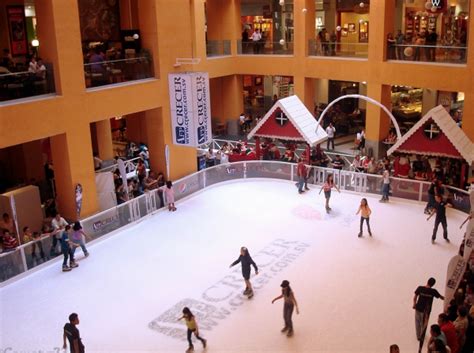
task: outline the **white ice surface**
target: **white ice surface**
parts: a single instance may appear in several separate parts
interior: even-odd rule
[[[201,334],[208,339],[207,352],[387,352],[390,344],[397,343],[403,352],[415,352],[417,345],[414,329],[413,291],[433,275],[438,281],[435,287],[443,294],[448,260],[457,252],[462,234],[458,227],[465,216],[448,209],[448,226],[451,244],[445,243],[439,230],[437,244],[430,243],[433,219],[427,223],[422,204],[396,199],[387,204],[378,203],[378,197],[367,197],[372,210],[371,223],[374,237],[357,238],[359,219],[355,214],[362,195],[334,192],[331,201],[332,213],[327,216],[324,210],[324,197],[317,188],[298,196],[293,183],[270,180],[253,180],[218,185],[177,204],[177,213],[161,212],[90,247],[91,257],[84,259],[80,250],[75,253],[81,266],[68,273],[62,273],[59,261],[0,290],[0,351],[8,347],[24,352],[57,352],[54,348],[62,345],[62,328],[70,312],[78,312],[81,320],[79,327],[87,352],[185,352],[186,342],[149,328],[148,324],[171,308],[177,317],[181,300],[192,299],[228,314],[215,320],[211,330],[204,329],[208,322],[200,319]],[[251,279],[257,287],[253,300],[241,300],[240,266],[229,270],[228,265],[237,258],[242,245],[247,246],[257,263],[261,265],[261,274]],[[271,305],[271,299],[280,294],[280,283],[284,278],[290,281],[300,307],[300,315],[293,315],[295,334],[290,340],[279,332],[283,325],[281,300]],[[288,250],[277,239],[300,242],[299,254],[285,263],[279,256]],[[430,325],[442,310],[442,301],[435,299]],[[183,322],[162,324],[176,328],[184,328]],[[232,293],[227,300],[210,299]],[[238,286],[227,276],[239,278]],[[202,351],[200,344],[195,342],[196,352]],[[199,314],[201,308],[190,308]]]

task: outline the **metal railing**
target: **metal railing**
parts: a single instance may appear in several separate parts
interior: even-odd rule
[[[368,58],[368,43],[359,43],[337,42],[321,42],[314,39],[310,39],[308,45],[308,56],[340,57],[359,58]]]
[[[141,56],[139,57],[115,60],[111,60],[84,64],[85,79],[87,88],[97,87],[107,85],[144,79],[150,78],[154,77],[153,70],[152,60],[151,56]]]
[[[207,57],[226,56],[230,56],[231,54],[231,41],[229,40],[208,40],[206,44],[206,51]]]
[[[455,64],[465,64],[466,62],[467,47],[465,46],[426,45],[401,44],[397,44],[393,45],[389,45],[387,49],[387,60],[413,61],[426,62],[448,63]]]
[[[262,41],[255,42],[251,41],[247,41],[237,40],[237,53],[240,55],[293,55],[294,43],[292,42],[280,41],[276,42]]]
[[[199,171],[174,182],[175,200],[178,201],[210,186],[223,182],[241,179],[265,178],[295,181],[297,177],[297,164],[275,161],[247,161],[219,165]],[[81,220],[84,232],[94,241],[113,231],[153,214],[160,209],[163,199],[162,193],[157,190],[152,190],[123,204]],[[25,244],[12,251],[0,254],[0,282],[4,282],[58,256],[52,249],[51,236],[44,236],[41,240]],[[364,193],[375,194],[381,194],[382,176],[328,168],[311,167],[308,183],[320,186],[329,174],[333,174],[336,183],[341,190]],[[396,178],[391,178],[391,196],[418,201],[427,201],[427,193],[430,183],[415,180]],[[455,188],[446,187],[447,195],[455,209],[465,212],[469,212],[470,208],[469,192]],[[42,243],[43,257],[40,251],[38,243]]]
[[[52,65],[48,65],[45,71],[34,73],[28,71],[4,73],[0,74],[0,102],[30,97],[47,94],[55,93],[54,73]]]

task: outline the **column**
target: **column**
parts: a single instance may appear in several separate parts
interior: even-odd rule
[[[37,20],[37,34],[40,42],[39,53],[46,63],[51,63],[53,68],[56,92],[63,95],[70,93],[81,94],[85,88],[85,80],[84,76],[82,51],[80,38],[81,38],[77,0],[63,0],[59,1],[47,0],[35,0],[35,8]]]
[[[98,207],[94,168],[92,154],[89,124],[84,124],[78,124],[74,129],[63,134],[51,137],[51,149],[54,168],[58,211],[66,218],[72,220],[76,220],[75,185],[81,183],[83,190],[83,201],[82,206],[81,219],[98,211]]]
[[[127,140],[135,142],[135,143],[140,142],[144,142],[148,144],[146,133],[145,114],[144,112],[139,112],[137,113],[129,114],[125,117],[126,121],[126,130]]]
[[[465,97],[463,109],[462,129],[466,134],[470,140],[474,142],[474,116],[472,112],[474,111],[474,91],[469,91],[465,93]]]
[[[235,44],[235,39],[240,38],[240,20],[237,28],[236,24],[236,16],[235,5],[233,1],[211,0],[207,0],[205,8],[206,12],[207,33],[206,40],[209,53],[223,55],[224,41],[232,41],[232,44]],[[237,46],[233,45],[231,46],[235,48]],[[236,52],[231,54],[235,56]]]
[[[391,122],[390,117],[380,108],[374,104],[368,103],[366,113],[366,147],[367,149],[371,148],[374,156],[378,159],[384,156],[386,152],[386,148],[381,142],[388,134]],[[367,88],[368,96],[378,101],[387,107],[387,109],[391,111],[391,86],[378,84],[368,83]]]
[[[95,123],[96,127],[96,131],[97,143],[99,158],[103,160],[112,160],[114,157],[111,128],[110,119],[105,119]]]
[[[309,49],[309,40],[311,39],[315,40],[315,2],[310,0],[294,2],[294,15],[293,13],[294,21],[294,56],[302,58],[308,55]]]
[[[395,0],[386,0],[382,1],[370,1],[369,28],[369,48],[368,57],[371,62],[378,61],[384,61],[386,57],[386,40],[388,32],[393,32],[394,28],[394,22]]]

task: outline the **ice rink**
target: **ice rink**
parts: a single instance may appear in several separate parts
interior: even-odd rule
[[[440,227],[436,244],[430,242],[434,218],[427,222],[423,212],[424,204],[396,199],[387,204],[378,203],[379,197],[367,197],[372,210],[371,223],[374,236],[358,238],[359,216],[355,216],[362,194],[333,192],[331,200],[332,213],[326,215],[323,196],[316,187],[300,196],[291,182],[260,179],[220,184],[177,204],[177,212],[160,212],[105,239],[89,246],[91,256],[85,260],[81,250],[75,252],[81,266],[64,274],[58,261],[0,290],[1,324],[0,352],[59,352],[62,345],[62,328],[71,312],[78,312],[81,322],[79,327],[87,352],[184,352],[187,347],[184,322],[176,322],[184,306],[189,306],[197,316],[202,336],[208,339],[207,352],[328,352],[375,353],[388,352],[389,344],[398,343],[402,353],[415,352],[417,347],[412,304],[414,290],[431,276],[437,279],[435,287],[444,294],[447,263],[457,252],[463,235],[459,227],[466,215],[453,210],[447,210],[450,244],[444,242]],[[289,280],[300,307],[300,315],[293,315],[295,334],[291,339],[280,333],[283,324],[281,300],[272,305],[271,300],[281,292],[279,285],[283,279]],[[240,246],[246,246],[260,269],[258,276],[251,275],[256,295],[250,300],[240,295],[244,287],[239,266],[229,269],[230,263],[238,258]],[[430,325],[442,310],[442,300],[435,300]],[[199,342],[195,342],[196,353],[203,350]]]

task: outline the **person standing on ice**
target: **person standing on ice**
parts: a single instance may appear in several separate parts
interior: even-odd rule
[[[165,198],[166,204],[168,207],[169,211],[176,211],[177,208],[176,208],[174,204],[175,202],[174,187],[173,189],[172,181],[167,181],[165,185],[159,188],[159,190],[162,190],[164,194]]]
[[[425,335],[432,306],[433,298],[435,297],[444,300],[444,298],[436,289],[432,288],[435,285],[436,281],[434,278],[429,278],[426,285],[417,287],[413,300],[413,309],[415,309],[415,322],[416,334],[418,341],[424,340]]]
[[[293,334],[293,329],[292,316],[294,308],[296,308],[296,313],[299,314],[298,304],[297,303],[293,292],[289,284],[290,284],[288,280],[285,280],[281,282],[282,294],[272,300],[272,304],[279,299],[284,298],[284,304],[283,313],[285,325],[281,332],[283,333],[287,332],[287,337],[291,337]]]
[[[250,281],[251,265],[254,267],[256,275],[258,275],[258,268],[257,266],[251,257],[247,248],[242,246],[240,250],[240,255],[238,259],[232,263],[229,267],[230,268],[236,265],[240,262],[242,267],[242,273],[246,286],[245,290],[244,290],[243,294],[248,296],[250,299],[253,295],[253,289]]]
[[[326,201],[325,207],[327,212],[328,212],[332,209],[329,206],[329,202],[331,195],[331,190],[334,186],[338,192],[340,192],[339,188],[337,186],[334,182],[332,174],[329,174],[326,179],[326,180],[321,189],[319,193],[320,194],[324,189],[324,193]]]
[[[184,307],[182,311],[183,315],[182,317],[178,319],[178,321],[183,319],[184,317],[187,328],[187,338],[189,345],[189,347],[186,352],[190,352],[194,351],[194,348],[191,337],[193,332],[197,339],[201,341],[203,348],[206,348],[207,342],[207,340],[201,337],[200,338],[198,326],[194,316],[188,307]]]
[[[372,236],[369,220],[371,214],[371,210],[369,206],[366,198],[361,199],[361,203],[357,212],[356,215],[361,214],[360,225],[360,231],[358,235],[358,237],[362,237],[363,233],[363,224],[364,220],[366,221],[368,230],[369,236]]]
[[[449,243],[447,227],[446,212],[446,207],[452,207],[452,205],[444,201],[440,195],[435,195],[435,201],[434,207],[430,215],[427,220],[429,220],[436,212],[435,222],[432,237],[432,243],[434,243],[436,238],[438,227],[441,222],[443,229],[443,236],[447,243],[448,241]]]

